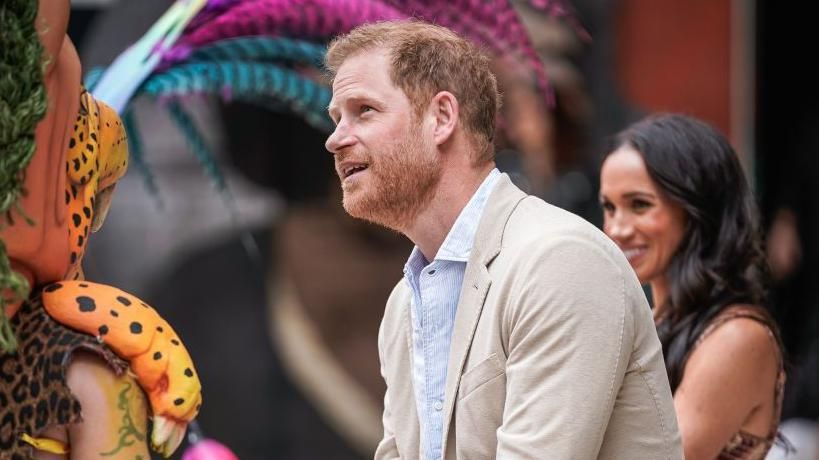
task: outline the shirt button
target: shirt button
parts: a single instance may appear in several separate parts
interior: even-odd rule
[[[428,275],[432,276],[433,275],[436,273],[436,270],[434,269],[428,271]]]
[[[433,408],[437,411],[441,411],[443,407],[443,405],[442,401],[438,400],[433,403]]]

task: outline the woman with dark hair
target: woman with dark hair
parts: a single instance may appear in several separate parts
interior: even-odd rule
[[[776,438],[784,379],[781,348],[776,325],[762,305],[764,298],[762,277],[765,272],[755,202],[738,160],[727,140],[708,124],[678,114],[647,117],[619,134],[601,169],[601,202],[604,209],[604,231],[620,246],[641,282],[651,286],[655,320],[662,345],[687,459],[762,459]]]

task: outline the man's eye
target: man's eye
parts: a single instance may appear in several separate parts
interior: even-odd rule
[[[362,105],[360,109],[361,114],[375,110],[373,108],[373,107],[366,105]]]

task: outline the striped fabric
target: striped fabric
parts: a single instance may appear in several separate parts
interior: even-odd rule
[[[466,267],[480,219],[488,198],[500,175],[498,169],[493,169],[461,212],[432,262],[428,262],[417,246],[413,250],[404,268],[405,280],[413,291],[412,310],[413,370],[413,382],[421,431],[421,450],[427,460],[441,459],[444,397],[448,359],[454,321]]]

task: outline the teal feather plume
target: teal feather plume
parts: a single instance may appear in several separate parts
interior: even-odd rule
[[[122,121],[128,139],[129,157],[129,161],[140,173],[144,184],[150,195],[155,199],[157,204],[160,209],[164,209],[164,204],[156,182],[155,177],[145,159],[144,150],[139,133],[137,122],[132,110],[129,108],[122,114]]]
[[[211,180],[219,193],[229,203],[231,202],[230,193],[227,187],[225,178],[219,166],[204,137],[192,118],[178,101],[171,101],[166,106],[171,118],[188,142],[192,152],[203,168],[206,174]]]
[[[229,60],[263,62],[282,61],[309,65],[318,68],[322,67],[326,47],[305,41],[279,37],[251,36],[252,37],[229,38],[199,49],[190,56],[187,62],[208,61],[225,61]]]
[[[177,66],[149,79],[140,90],[140,94],[144,94],[161,99],[175,98],[200,93],[218,95],[227,100],[236,99],[251,101],[256,98],[271,97],[286,103],[295,113],[307,117],[311,124],[325,131],[331,130],[332,124],[326,111],[331,98],[331,92],[328,88],[294,71],[272,64],[226,61],[194,62]]]

